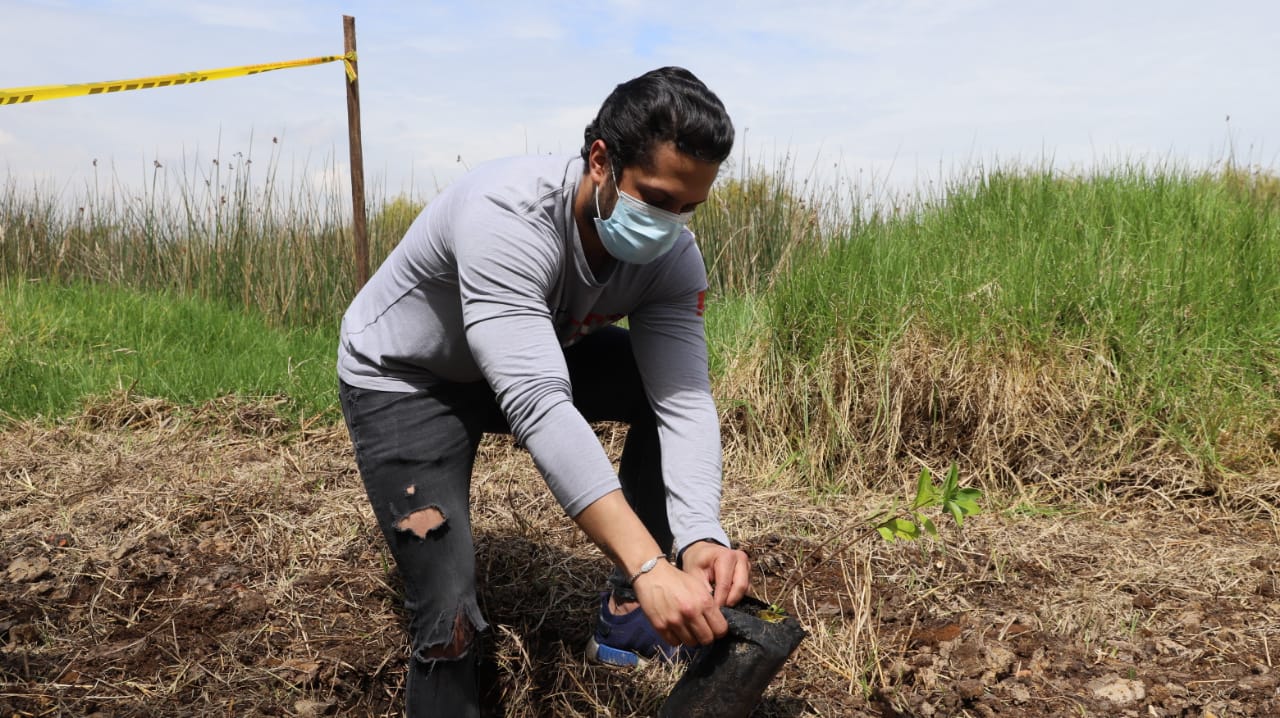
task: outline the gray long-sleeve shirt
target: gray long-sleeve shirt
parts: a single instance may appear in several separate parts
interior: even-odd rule
[[[608,276],[598,280],[588,267],[571,208],[584,172],[581,158],[539,156],[495,161],[481,166],[453,184],[429,204],[353,302],[343,317],[338,355],[338,376],[351,386],[384,391],[414,391],[440,381],[488,381],[517,439],[527,448],[559,503],[572,517],[620,484],[592,428],[572,404],[572,391],[562,350],[593,330],[628,317],[633,349],[649,401],[657,414],[669,520],[677,550],[705,537],[730,545],[719,521],[721,450],[718,419],[710,391],[703,319],[706,269],[691,232],[685,231],[672,250],[648,265],[615,263]]]

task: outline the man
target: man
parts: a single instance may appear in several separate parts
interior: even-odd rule
[[[368,497],[405,583],[413,653],[405,692],[408,715],[478,716],[473,641],[486,624],[478,609],[469,510],[469,477],[482,433],[509,431],[527,448],[562,508],[616,565],[588,651],[596,660],[623,665],[714,641],[728,630],[719,608],[741,600],[749,583],[748,557],[730,546],[719,520],[721,454],[718,419],[710,392],[702,314],[706,285],[704,262],[685,224],[707,194],[734,141],[732,125],[719,99],[687,70],[668,66],[615,87],[586,131],[581,157],[519,157],[479,166],[430,203],[352,304],[343,318],[338,363],[342,406]],[[630,426],[617,475],[588,421],[623,420]],[[612,325],[626,316],[629,331]]]

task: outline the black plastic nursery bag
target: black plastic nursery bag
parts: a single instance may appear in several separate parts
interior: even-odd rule
[[[728,633],[698,654],[676,685],[658,713],[658,718],[747,718],[762,696],[763,692],[807,634],[795,619],[749,596],[735,606],[721,609],[728,622]]]

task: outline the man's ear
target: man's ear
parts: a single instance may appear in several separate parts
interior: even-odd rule
[[[603,186],[611,173],[609,156],[605,142],[601,139],[596,139],[590,147],[588,155],[588,174],[597,185]]]

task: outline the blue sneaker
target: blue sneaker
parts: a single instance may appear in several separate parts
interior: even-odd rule
[[[610,592],[606,591],[601,594],[601,604],[594,635],[588,643],[587,654],[589,659],[602,663],[616,666],[633,667],[655,658],[671,662],[681,662],[689,660],[695,655],[695,651],[683,646],[672,646],[661,637],[642,611],[638,608],[624,615],[614,615],[608,607]]]

